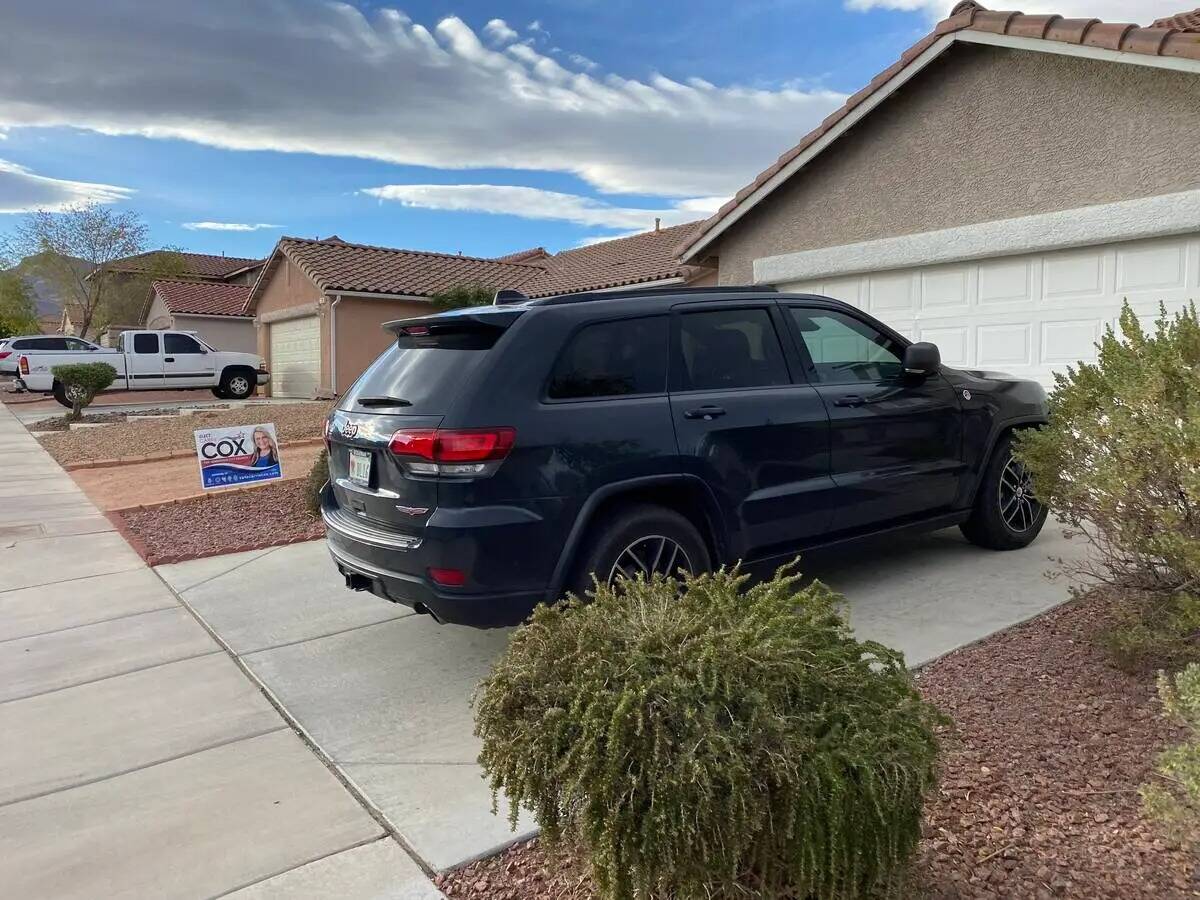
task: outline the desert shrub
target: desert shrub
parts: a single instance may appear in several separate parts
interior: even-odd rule
[[[1144,672],[1158,667],[1179,668],[1200,655],[1197,637],[1200,633],[1200,597],[1193,593],[1177,592],[1163,595],[1126,592],[1112,607],[1115,623],[1100,634],[1100,642],[1121,669],[1132,672]]]
[[[481,761],[494,791],[508,795],[514,826],[519,807],[530,809],[551,846],[566,837],[588,849],[598,889],[605,898],[765,896],[837,898],[899,891],[907,861],[918,840],[922,800],[934,784],[941,714],[920,698],[899,654],[877,643],[856,641],[837,609],[838,597],[820,583],[800,589],[797,577],[782,569],[773,579],[745,589],[746,576],[724,570],[683,581],[638,579],[617,592],[598,585],[591,603],[572,597],[557,607],[540,606],[517,632],[476,695],[476,734],[482,738]]]
[[[446,310],[467,307],[492,305],[497,290],[477,283],[469,283],[457,285],[431,295],[430,301],[434,307],[440,310]]]
[[[108,388],[115,381],[117,373],[114,367],[106,363],[80,363],[55,366],[51,370],[56,380],[62,384],[64,396],[72,403],[72,411],[69,415],[70,419],[79,420],[83,409],[90,405],[96,394]]]
[[[321,499],[321,494],[324,487],[329,481],[329,474],[328,451],[323,449],[313,465],[307,478],[305,489],[305,498],[306,506],[310,514],[316,517],[320,517]]]
[[[1196,602],[1187,596],[1200,587],[1200,325],[1194,305],[1170,317],[1163,308],[1152,333],[1147,334],[1127,303],[1120,317],[1120,337],[1110,328],[1102,338],[1096,364],[1081,364],[1056,377],[1047,427],[1020,433],[1016,451],[1030,469],[1038,494],[1071,528],[1087,537],[1094,550],[1086,561],[1067,568],[1085,584],[1110,583],[1138,598],[1129,608],[1145,612],[1124,635],[1113,636],[1135,655],[1147,656],[1153,647],[1173,644],[1173,654],[1186,653],[1196,634],[1171,632],[1182,620],[1174,612]],[[1145,653],[1136,650],[1138,640],[1145,640]]]
[[[1179,843],[1192,850],[1200,850],[1200,665],[1192,664],[1171,678],[1162,673],[1159,677],[1159,694],[1166,715],[1186,728],[1188,733],[1184,743],[1166,751],[1159,758],[1156,770],[1159,779],[1143,788],[1142,793],[1145,813],[1161,824],[1166,832]]]

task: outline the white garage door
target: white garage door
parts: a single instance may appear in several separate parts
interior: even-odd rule
[[[843,300],[871,313],[911,339],[936,342],[947,365],[1003,371],[1053,384],[1052,373],[1080,360],[1094,361],[1096,344],[1108,324],[1116,325],[1123,299],[1127,298],[1146,328],[1153,324],[1161,300],[1172,312],[1193,298],[1200,303],[1200,234],[935,266],[907,268],[824,280],[779,284],[780,289],[817,293]]]
[[[278,397],[313,398],[320,382],[320,334],[318,317],[310,316],[270,324],[270,363],[272,394]]]

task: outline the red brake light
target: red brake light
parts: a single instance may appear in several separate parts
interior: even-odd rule
[[[428,572],[431,579],[436,583],[443,586],[460,587],[464,585],[466,580],[466,574],[463,570],[457,569],[429,567]]]
[[[0,359],[5,359],[11,355],[11,351],[0,351]]]
[[[429,327],[424,325],[418,325],[416,326],[410,326],[403,329],[403,333],[409,336],[427,336],[431,333]]]
[[[514,444],[516,432],[511,426],[486,429],[415,429],[398,431],[392,437],[389,446],[391,452],[399,456],[412,456],[439,463],[473,463],[505,459]]]

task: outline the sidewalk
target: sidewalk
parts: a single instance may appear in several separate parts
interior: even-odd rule
[[[9,410],[0,407],[0,745],[0,883],[6,896],[30,898],[281,896],[433,900],[441,896],[407,853],[301,739],[221,644],[202,626],[154,571],[148,569],[74,483],[26,432]]]

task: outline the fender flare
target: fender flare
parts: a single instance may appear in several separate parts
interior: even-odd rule
[[[699,476],[682,473],[675,473],[635,478],[603,485],[587,497],[576,516],[559,555],[547,592],[548,601],[552,602],[561,595],[571,565],[587,531],[594,520],[598,509],[604,502],[624,494],[630,494],[643,489],[667,485],[681,485],[698,490],[707,518],[717,555],[721,560],[725,557],[728,544],[724,519],[711,488]]]
[[[994,422],[986,444],[986,452],[982,455],[979,469],[972,486],[968,500],[968,505],[973,504],[981,482],[983,474],[991,460],[993,454],[1000,439],[1004,434],[1022,426],[1035,425],[1044,425],[1048,422],[1044,417],[1033,415],[1021,415]]]

